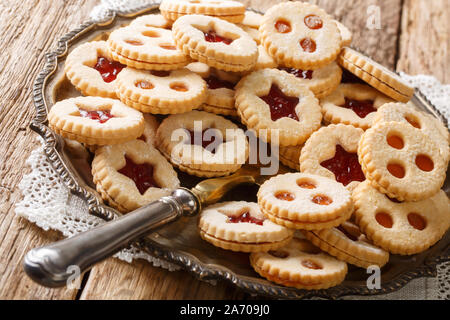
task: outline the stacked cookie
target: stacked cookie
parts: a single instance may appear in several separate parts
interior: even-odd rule
[[[77,142],[95,154],[92,164],[93,179],[100,196],[111,206],[126,213],[168,194],[180,185],[175,169],[203,178],[227,176],[237,171],[249,159],[249,144],[243,126],[279,151],[279,160],[294,172],[272,177],[259,188],[257,204],[243,201],[219,203],[204,209],[199,218],[199,234],[206,241],[222,249],[249,253],[250,265],[264,278],[283,285],[306,289],[322,289],[342,283],[347,273],[347,263],[366,268],[372,265],[383,266],[389,261],[389,254],[413,254],[428,249],[444,235],[450,224],[449,200],[441,189],[450,156],[448,130],[441,122],[406,103],[414,91],[394,73],[348,47],[352,37],[349,30],[317,6],[301,2],[287,2],[274,6],[263,15],[248,11],[238,1],[162,1],[159,14],[144,15],[111,32],[107,41],[94,41],[79,46],[69,53],[65,67],[66,77],[83,96],[57,102],[49,111],[49,126],[73,146]]]

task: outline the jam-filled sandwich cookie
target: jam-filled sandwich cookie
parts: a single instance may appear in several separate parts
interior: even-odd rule
[[[348,270],[346,263],[335,258],[323,252],[306,240],[294,238],[287,246],[279,249],[266,252],[250,253],[250,262],[255,271],[264,278],[276,283],[286,286],[309,290],[330,288],[339,284],[344,280]]]
[[[263,15],[256,12],[247,10],[244,14],[244,18],[241,24],[251,28],[258,29],[259,29],[260,26],[263,19]]]
[[[314,5],[302,2],[285,2],[271,7],[266,13],[259,29],[262,44],[270,55],[275,59],[278,64],[288,67],[306,70],[313,70],[321,68],[336,59],[341,49],[341,34],[336,24],[325,11]]]
[[[304,70],[292,68],[279,67],[279,69],[294,75],[313,92],[318,99],[325,97],[333,92],[339,85],[341,81],[342,73],[341,69],[336,62],[332,62],[326,66],[316,70]]]
[[[218,247],[229,250],[244,252],[257,252],[274,250],[284,246],[292,239],[294,231],[274,223],[266,218],[261,212],[257,204],[243,201],[237,202],[226,202],[213,205],[208,207],[203,210],[200,216],[199,223],[200,234],[203,239]]]
[[[336,24],[340,32],[341,36],[341,46],[343,47],[350,46],[350,45],[352,41],[352,37],[353,37],[351,32],[345,25],[338,21],[337,20],[333,20]]]
[[[129,68],[122,72],[116,81],[116,92],[120,100],[131,107],[146,113],[163,114],[170,114],[187,112],[197,108],[205,101],[207,93],[207,87],[205,81],[198,75],[184,68],[179,70],[169,71],[156,71],[140,70]]]
[[[414,127],[419,129],[428,136],[438,145],[441,154],[444,160],[448,161],[450,157],[450,151],[449,144],[450,138],[448,129],[442,122],[429,114],[427,114],[418,110],[414,107],[407,104],[399,103],[388,103],[379,108],[373,123],[394,121],[399,122],[408,123]]]
[[[130,26],[148,27],[150,28],[154,27],[159,28],[170,29],[174,21],[168,20],[163,16],[160,14],[150,14],[148,15],[142,16],[135,19],[130,23]]]
[[[123,64],[137,69],[156,70],[175,70],[183,67],[191,61],[183,52],[176,47],[172,35],[172,31],[167,29],[137,25],[120,28],[111,33],[107,41],[110,54],[113,59]]]
[[[376,62],[362,54],[346,46],[342,51],[337,60],[338,60],[339,64],[378,90],[397,101],[404,102],[408,102],[414,93],[414,89],[405,83],[398,75]]]
[[[276,176],[265,182],[260,188],[257,195],[258,201],[262,212],[275,223],[283,225],[289,228],[311,230],[319,230],[336,226],[349,219],[353,210],[353,205],[350,191],[341,184],[337,182],[327,178],[315,175],[302,173],[289,173]]]
[[[367,85],[359,84],[340,84],[336,90],[326,97],[321,100],[321,103],[323,115],[325,121],[336,124],[341,123],[355,126],[365,130],[371,127],[375,118],[377,109],[386,103],[392,102],[393,101],[380,92]]]
[[[127,66],[113,60],[108,51],[107,43],[104,41],[95,41],[83,44],[74,49],[68,56],[66,60],[64,69],[67,77],[74,86],[85,96],[98,96],[108,98],[117,98],[114,87],[117,75]]]
[[[389,261],[389,253],[386,251],[372,244],[360,230],[358,226],[350,221],[347,221],[339,226],[334,228],[315,231],[303,231],[304,236],[314,244],[324,251],[337,258],[342,261],[355,265],[362,268],[367,268],[372,265],[384,266]]]
[[[217,17],[233,23],[240,23],[244,18],[245,10],[245,6],[241,3],[237,1],[207,0],[163,0],[159,8],[163,16],[169,20],[173,20],[174,21],[185,15],[190,15],[194,14]]]
[[[212,68],[209,73],[204,79],[206,82],[208,90],[206,100],[201,109],[208,112],[225,115],[237,116],[237,112],[235,106],[235,92],[234,88],[236,84],[240,79],[237,75]]]
[[[299,145],[297,146],[283,147],[279,147],[279,159],[281,163],[294,170],[299,171],[300,171],[300,164],[299,160],[302,148],[305,146],[303,145]]]
[[[300,80],[293,75],[283,71],[275,69],[263,69],[254,72],[242,78],[236,87],[236,107],[242,122],[250,129],[255,130],[260,138],[266,136],[268,141],[283,146],[293,146],[303,144],[311,134],[321,126],[322,115],[318,100],[307,86],[303,85]],[[279,142],[271,140],[279,136]]]
[[[104,146],[96,150],[96,154],[92,163],[92,171],[93,179],[102,198],[122,212],[128,212],[136,209],[162,197],[170,195],[171,191],[179,186],[179,181],[176,173],[168,162],[155,148],[140,140],[134,140],[126,143],[112,146]]]
[[[300,168],[301,172],[320,175],[337,181],[341,183],[351,191],[361,182],[365,180],[365,177],[358,160],[357,150],[359,141],[364,132],[362,129],[347,125],[340,124],[338,125],[331,125],[323,127],[311,135],[302,150],[300,158]]]
[[[178,47],[187,55],[196,60],[207,64],[218,69],[235,72],[250,70],[256,63],[258,56],[257,44],[248,34],[236,25],[220,19],[212,17],[197,15],[186,15],[177,20],[173,26],[173,37]]]
[[[450,225],[450,203],[446,193],[442,190],[432,197],[421,201],[413,202],[400,202],[394,199],[389,198],[380,192],[367,181],[360,184],[353,192],[353,197],[355,204],[355,216],[356,222],[360,227],[364,234],[376,245],[394,254],[409,255],[418,253],[427,249],[443,237]]]
[[[144,128],[144,119],[142,113],[127,106],[118,100],[108,98],[94,97],[76,97],[57,102],[51,109],[48,116],[49,126],[54,132],[66,138],[90,145],[109,145],[122,143],[136,138],[142,135]]]
[[[207,177],[226,176],[236,171],[244,164],[248,157],[248,144],[244,131],[232,122],[220,116],[202,111],[193,111],[183,114],[171,115],[162,122],[157,131],[158,148],[167,159],[175,166],[181,170],[193,175],[201,177]]]
[[[444,183],[447,167],[447,163],[440,154],[437,144],[420,130],[413,127],[409,124],[397,122],[383,122],[377,124],[365,132],[359,143],[358,151],[359,161],[366,178],[381,192],[401,201],[417,201],[425,199],[437,193]]]

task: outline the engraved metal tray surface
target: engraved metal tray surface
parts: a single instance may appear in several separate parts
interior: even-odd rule
[[[231,252],[214,247],[200,238],[197,228],[197,218],[183,218],[164,227],[139,241],[137,245],[152,255],[176,264],[203,280],[225,280],[248,292],[262,296],[286,299],[295,299],[319,297],[332,299],[349,295],[374,295],[392,292],[401,288],[414,278],[426,276],[436,276],[436,264],[450,260],[450,231],[434,246],[425,252],[411,256],[392,255],[388,264],[381,269],[381,289],[369,289],[366,284],[368,276],[366,270],[349,265],[349,272],[345,280],[341,285],[325,290],[302,290],[281,286],[261,278],[250,266],[248,254]],[[44,152],[70,191],[85,200],[91,213],[108,221],[120,213],[104,204],[95,189],[90,172],[89,158],[79,156],[59,137],[47,127],[47,112],[55,102],[70,97],[80,95],[65,77],[63,69],[66,56],[76,46],[87,41],[106,39],[110,31],[127,24],[135,17],[143,14],[156,13],[158,9],[158,4],[121,12],[111,11],[102,23],[87,22],[58,40],[55,51],[47,53],[45,66],[35,81],[33,91],[33,98],[37,113],[29,126],[44,138]],[[256,201],[257,187],[243,186],[230,192],[224,200],[241,200]],[[179,172],[179,177],[185,187],[191,187],[201,180]],[[429,112],[440,118],[439,112],[429,104]],[[449,194],[450,183],[448,174],[444,189]]]

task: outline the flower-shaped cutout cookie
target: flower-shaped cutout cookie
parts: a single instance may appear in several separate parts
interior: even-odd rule
[[[207,207],[201,212],[199,222],[200,235],[205,240],[221,248],[234,251],[249,252],[256,252],[273,250],[281,247],[287,244],[292,238],[294,232],[267,219],[261,212],[257,204],[243,201],[235,201],[220,203]]]
[[[158,28],[170,29],[172,25],[172,21],[165,18],[160,14],[148,14],[150,15],[145,15],[137,18],[133,20],[130,24],[131,27],[137,26],[142,27],[148,27],[151,31],[151,28],[155,27]]]
[[[117,98],[114,87],[116,78],[125,66],[113,60],[108,51],[107,45],[105,41],[93,41],[81,45],[74,49],[68,56],[66,60],[64,69],[67,77],[70,81],[83,95],[90,96],[98,96],[108,98]]]
[[[197,15],[186,15],[177,20],[173,26],[173,37],[178,47],[186,54],[195,60],[202,62],[221,70],[237,72],[251,69],[256,63],[258,56],[257,44],[248,34],[236,25],[220,19],[212,17]]]
[[[206,100],[207,88],[205,81],[198,75],[186,69],[170,71],[156,71],[138,70],[129,68],[122,72],[116,81],[116,92],[121,101],[130,106],[143,112],[159,114],[170,114],[187,112],[198,107]]]
[[[263,213],[274,222],[290,228],[310,230],[319,230],[336,226],[347,220],[351,215],[353,208],[350,191],[341,184],[337,182],[327,178],[315,175],[302,173],[289,173],[273,177],[264,183],[260,188],[257,195],[259,204]]]
[[[332,93],[321,100],[322,109],[324,120],[330,123],[336,124],[341,123],[361,128],[365,130],[371,127],[375,118],[377,109],[386,103],[392,102],[392,100],[370,86],[361,84],[350,84],[346,83],[338,86],[338,88]]]
[[[449,145],[450,137],[448,129],[441,121],[430,115],[422,112],[418,110],[414,107],[407,104],[399,103],[388,103],[379,108],[373,123],[394,121],[399,122],[408,123],[414,127],[419,129],[428,136],[438,145],[441,154],[444,160],[448,161],[450,157],[450,150]]]
[[[189,57],[187,56],[176,47],[173,39],[171,30],[160,28],[137,25],[120,28],[113,31],[110,35],[107,42],[110,54],[114,59],[126,65],[137,69],[160,70],[175,70],[187,65],[190,61]]]
[[[190,15],[194,14],[217,17],[232,23],[239,23],[244,19],[245,7],[243,4],[237,1],[209,0],[164,0],[159,7],[163,15],[168,19],[174,21],[184,15]]]
[[[125,105],[118,100],[108,98],[92,97],[78,97],[64,100],[57,102],[50,110],[48,117],[49,125],[52,130],[58,134],[66,138],[90,145],[109,145],[118,144],[135,139],[143,134],[144,126],[144,120],[143,116],[140,112]]]
[[[334,228],[315,231],[303,231],[304,236],[319,248],[342,261],[358,266],[362,268],[367,268],[372,265],[377,265],[381,267],[387,263],[389,259],[389,253],[386,251],[372,244],[360,230],[359,227],[352,222],[346,221],[339,226]]]
[[[294,238],[288,245],[280,249],[262,253],[252,253],[250,256],[250,262],[255,271],[263,277],[276,283],[286,286],[309,290],[318,289],[324,289],[335,286],[342,282],[347,274],[347,264],[334,258],[323,252],[306,240]]]
[[[300,168],[301,172],[320,175],[337,181],[341,183],[351,191],[361,182],[365,180],[365,177],[358,160],[357,150],[359,141],[364,132],[362,129],[347,125],[340,124],[338,125],[330,125],[322,128],[312,134],[303,147],[300,158]]]
[[[366,178],[381,192],[401,201],[420,201],[436,194],[443,185],[446,175],[447,163],[442,157],[437,146],[431,138],[409,124],[397,122],[383,122],[377,124],[365,132],[359,143],[358,151],[359,161]]]
[[[262,44],[270,55],[281,65],[304,70],[312,70],[320,68],[335,60],[341,49],[341,35],[336,24],[325,11],[314,5],[302,2],[285,2],[271,7],[266,13],[259,29]]]
[[[236,171],[244,164],[248,157],[248,143],[245,135],[242,129],[238,128],[234,123],[220,116],[202,111],[192,111],[187,113],[172,115],[165,119],[158,128],[157,134],[158,148],[169,161],[181,170],[193,175],[203,177],[226,176]]]
[[[293,146],[301,144],[316,130],[321,126],[322,115],[318,101],[312,92],[293,75],[276,69],[262,69],[254,72],[243,78],[236,87],[236,107],[243,123],[250,129],[255,130],[261,138],[261,130],[267,130],[267,139],[271,142],[284,146]],[[272,136],[279,136],[279,141],[272,141]]]
[[[409,255],[418,253],[427,249],[443,237],[450,226],[450,202],[445,192],[441,190],[431,198],[415,202],[401,202],[389,198],[384,194],[381,193],[367,181],[360,184],[353,192],[353,197],[355,204],[355,216],[356,222],[367,237],[376,245],[394,254]]]
[[[92,163],[92,175],[97,187],[97,191],[101,194],[103,199],[120,211],[125,213],[136,209],[169,194],[180,185],[176,173],[167,161],[155,148],[140,140],[134,140],[126,143],[112,146],[104,146],[96,150],[95,158]]]

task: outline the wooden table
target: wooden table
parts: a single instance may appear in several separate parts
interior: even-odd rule
[[[66,0],[62,1],[42,0],[1,0],[0,5],[0,219],[0,299],[250,299],[249,295],[222,281],[215,286],[197,280],[184,271],[171,272],[155,267],[144,261],[138,261],[130,264],[111,258],[96,266],[84,277],[82,288],[78,290],[44,288],[31,281],[22,270],[22,258],[31,249],[63,238],[57,231],[44,232],[33,224],[15,215],[14,206],[22,197],[18,184],[27,172],[26,160],[36,145],[35,134],[27,127],[34,113],[31,95],[33,82],[43,63],[45,53],[53,47],[55,40],[87,19],[91,10],[101,0]],[[449,27],[450,13],[450,0],[317,0],[312,2],[317,3],[350,28],[354,35],[354,44],[390,68],[413,74],[431,74],[444,83],[450,83]],[[379,4],[381,29],[367,29],[367,18],[376,11],[370,11],[369,5]],[[265,10],[280,0],[249,0],[244,2],[256,9]]]

